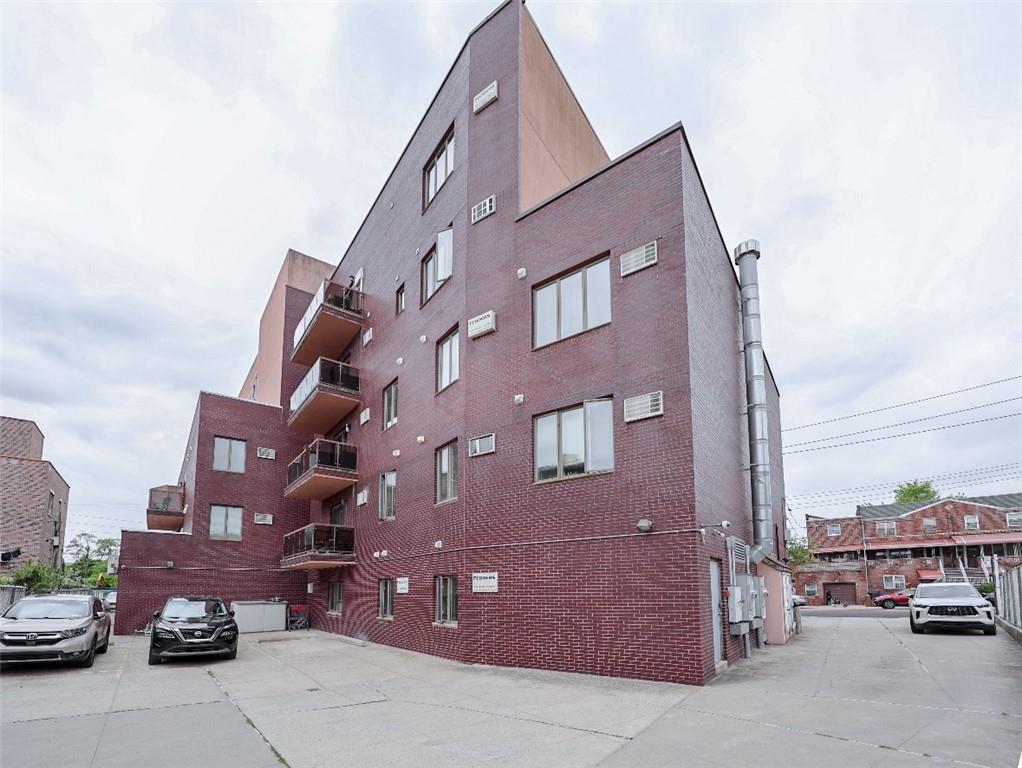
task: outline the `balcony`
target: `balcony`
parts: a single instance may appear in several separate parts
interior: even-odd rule
[[[311,365],[320,357],[336,354],[345,349],[361,330],[364,298],[362,292],[324,280],[294,332],[291,360],[302,365]]]
[[[326,439],[318,439],[312,443],[295,459],[289,465],[287,471],[287,485],[284,491],[284,497],[311,500],[322,500],[355,484],[357,480],[357,452],[355,446]]]
[[[317,360],[291,396],[290,403],[289,427],[299,431],[313,433],[324,433],[345,417],[359,405],[359,373],[357,369],[331,359],[321,357]]]
[[[311,569],[332,568],[354,563],[354,529],[350,527],[324,524],[311,524],[285,535],[281,567],[292,569]]]
[[[184,488],[180,486],[162,485],[150,489],[147,510],[147,529],[152,530],[158,530],[179,532],[182,528],[185,515],[184,494]]]

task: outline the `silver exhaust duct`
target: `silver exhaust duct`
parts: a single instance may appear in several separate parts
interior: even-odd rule
[[[760,246],[758,240],[750,239],[735,247],[734,254],[739,273],[748,419],[752,508],[753,544],[749,551],[750,562],[758,563],[774,551],[767,405],[766,368],[762,344],[757,262],[760,256]]]

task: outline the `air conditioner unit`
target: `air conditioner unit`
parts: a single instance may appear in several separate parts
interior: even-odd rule
[[[269,513],[260,513],[256,512],[254,515],[254,523],[261,525],[272,525],[274,518],[273,514]]]
[[[357,493],[356,498],[356,505],[361,506],[367,504],[368,498],[368,490],[362,490]]]
[[[58,536],[54,536],[50,538],[50,543],[55,547],[59,547],[60,545],[60,537]]]
[[[366,408],[361,411],[359,417],[359,421],[360,425],[364,425],[369,421],[370,417],[370,409]]]
[[[632,397],[624,400],[624,422],[630,422],[662,415],[664,414],[663,391],[658,391],[651,393]]]
[[[257,447],[257,458],[261,459],[274,460],[276,453],[274,448]]]
[[[657,242],[653,241],[645,245],[627,252],[620,256],[620,273],[622,277],[651,266],[657,263]]]
[[[365,331],[362,336],[362,346],[364,347],[368,345],[372,341],[373,337],[373,328],[371,327]]]
[[[471,223],[474,224],[495,212],[495,196],[492,195],[472,207],[471,214]]]

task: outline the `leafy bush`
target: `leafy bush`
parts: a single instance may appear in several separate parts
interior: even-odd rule
[[[16,569],[11,575],[12,582],[16,585],[25,586],[30,593],[52,591],[60,585],[61,575],[57,569],[47,564],[28,561]]]
[[[989,582],[985,582],[978,585],[977,586],[978,591],[983,595],[987,595],[992,593],[995,591],[995,587],[993,583]]]

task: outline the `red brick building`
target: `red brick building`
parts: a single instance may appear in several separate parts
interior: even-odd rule
[[[808,540],[814,555],[814,562],[796,568],[796,589],[815,605],[823,604],[829,592],[835,601],[852,604],[868,604],[872,597],[883,592],[916,587],[920,582],[939,580],[981,582],[990,581],[995,555],[1002,566],[1009,567],[1022,563],[1022,493],[993,496],[859,507],[854,517],[838,518],[807,517]]]
[[[62,563],[69,486],[51,462],[42,458],[44,435],[34,421],[0,416],[0,550],[6,552],[21,551],[19,556],[0,562],[0,570],[11,570],[28,561],[40,562],[58,566]]]
[[[522,3],[506,1],[472,32],[337,268],[316,290],[281,278],[262,320],[260,353],[237,398],[201,394],[179,484],[153,490],[148,526],[173,532],[126,532],[122,541],[118,632],[134,631],[170,592],[217,592],[229,599],[278,597],[310,604],[313,627],[463,661],[701,683],[748,650],[751,619],[732,622],[742,573],[770,570],[786,577],[779,396],[758,342],[758,297],[741,289],[681,125],[674,126],[611,161]],[[782,589],[770,589],[772,610],[784,613]]]

